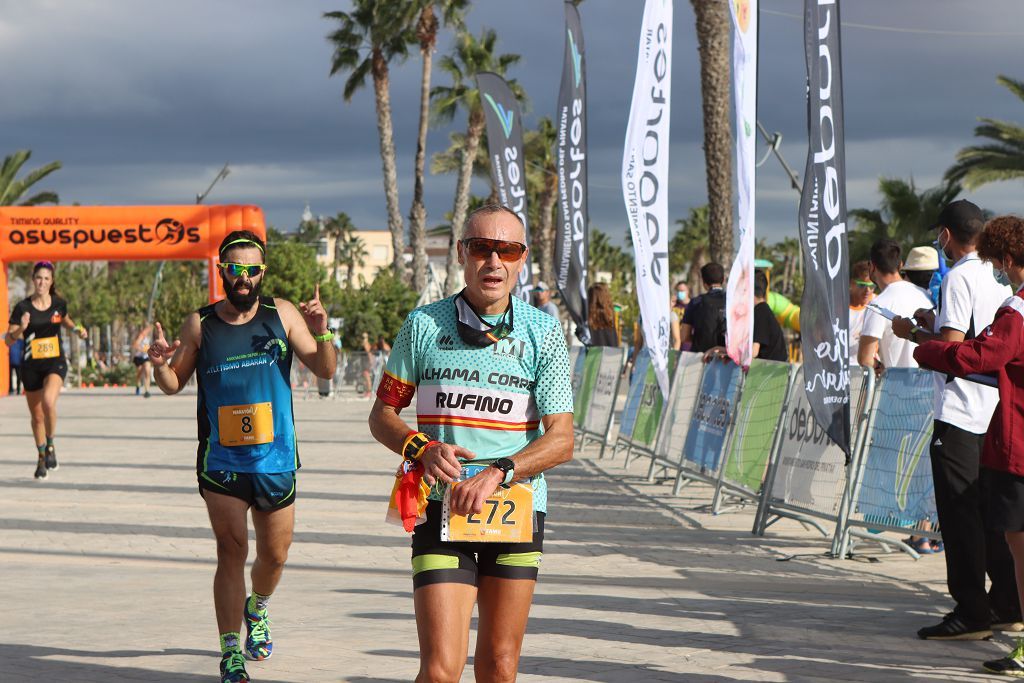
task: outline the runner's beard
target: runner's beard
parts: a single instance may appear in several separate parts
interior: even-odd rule
[[[256,284],[249,280],[249,292],[246,294],[241,294],[237,289],[244,286],[244,282],[240,277],[235,283],[234,287],[230,287],[226,279],[222,276],[222,282],[229,302],[240,312],[246,312],[252,309],[258,300],[262,284],[262,277]]]

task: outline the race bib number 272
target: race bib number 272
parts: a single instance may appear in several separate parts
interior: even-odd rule
[[[531,482],[519,482],[506,489],[501,488],[484,501],[482,512],[468,515],[456,515],[451,513],[449,506],[451,487],[445,492],[441,541],[525,543],[532,541],[533,529],[533,494]]]

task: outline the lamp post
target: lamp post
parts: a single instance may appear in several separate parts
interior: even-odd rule
[[[147,309],[146,320],[147,325],[152,324],[153,318],[153,312],[162,276],[162,271],[166,262],[160,261],[156,270]],[[221,169],[206,189],[200,194],[196,195],[196,204],[202,204],[205,199],[219,181],[227,177],[230,172],[228,162]]]

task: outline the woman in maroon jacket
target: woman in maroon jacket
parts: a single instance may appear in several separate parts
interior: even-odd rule
[[[1004,533],[1014,561],[1018,591],[1024,604],[1024,220],[1014,216],[1000,216],[989,221],[979,239],[978,252],[981,258],[991,262],[997,272],[1001,270],[1015,286],[1017,292],[1000,307],[992,324],[974,339],[961,342],[928,341],[915,350],[914,356],[921,366],[961,377],[974,373],[994,375],[998,379],[999,403],[987,431],[981,458],[981,484],[986,506],[987,522]],[[1024,638],[1020,638],[1008,656],[982,664],[987,671],[1014,676],[1024,676]]]

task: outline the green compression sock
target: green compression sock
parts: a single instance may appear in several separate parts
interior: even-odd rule
[[[229,632],[220,635],[220,643],[222,655],[230,652],[240,652],[240,634],[237,632]]]
[[[247,605],[247,611],[253,614],[265,615],[270,598],[270,595],[263,595],[259,594],[254,591],[249,598]]]

